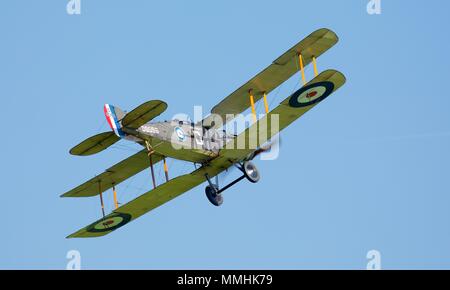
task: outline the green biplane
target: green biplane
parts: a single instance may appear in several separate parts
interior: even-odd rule
[[[343,85],[346,80],[343,74],[335,70],[328,70],[318,73],[316,59],[338,42],[337,34],[328,29],[321,29],[312,33],[274,61],[269,66],[223,100],[211,110],[211,114],[198,123],[176,120],[148,123],[166,110],[168,104],[159,100],[148,101],[127,114],[117,107],[106,104],[103,111],[112,130],[89,138],[70,150],[72,155],[86,156],[100,152],[122,139],[136,142],[143,147],[141,151],[111,167],[101,174],[62,195],[62,197],[83,197],[100,196],[103,218],[72,234],[68,238],[100,237],[110,233],[131,221],[205,182],[207,183],[205,193],[210,202],[219,207],[223,201],[222,192],[244,179],[254,183],[259,181],[260,177],[258,170],[251,160],[268,148],[264,146],[269,140]],[[154,188],[120,207],[117,202],[116,185],[150,167]],[[303,86],[270,111],[267,101],[267,95],[298,72],[300,72]],[[168,170],[166,161],[168,157],[201,165],[192,172],[169,180]],[[252,109],[253,122],[239,135],[229,134],[222,128],[249,108]],[[230,167],[236,167],[243,173],[240,177],[221,189],[213,178]],[[109,215],[104,214],[103,192],[113,188],[115,208]],[[166,182],[157,186],[155,180],[154,165],[163,161]],[[315,77],[306,83],[304,68],[313,63]],[[264,101],[265,115],[258,119],[256,115],[255,104],[260,101]]]

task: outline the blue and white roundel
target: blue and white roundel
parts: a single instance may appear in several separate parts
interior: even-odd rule
[[[333,92],[334,88],[334,83],[327,81],[322,81],[305,86],[300,89],[294,93],[291,97],[288,104],[292,107],[298,108],[310,106],[315,104],[321,101],[327,97]]]
[[[88,232],[95,233],[99,233],[113,231],[121,227],[131,221],[132,216],[130,214],[122,213],[114,213],[94,223],[87,227],[86,231]]]
[[[177,136],[180,141],[184,141],[186,138],[186,136],[184,130],[180,127],[176,127],[175,130],[175,132]]]

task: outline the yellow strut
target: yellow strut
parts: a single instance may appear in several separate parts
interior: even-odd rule
[[[265,109],[266,114],[269,113],[269,108],[267,100],[267,95],[265,91],[263,94]]]
[[[303,59],[301,54],[298,54],[299,60],[300,69],[303,83],[304,86],[306,83],[305,72],[304,70]]]
[[[317,64],[315,56],[314,55],[312,59],[313,60],[314,72],[316,78],[318,75],[318,73]]]
[[[168,168],[165,156],[163,159],[164,165],[164,169],[166,180],[167,183],[169,181]]]
[[[252,110],[253,119],[256,123],[257,119],[255,107],[255,104],[253,94],[251,89],[249,92],[251,106]]]
[[[112,187],[113,191],[114,201],[115,209],[119,208],[118,207],[117,193],[116,190],[115,186],[113,184],[113,189]]]

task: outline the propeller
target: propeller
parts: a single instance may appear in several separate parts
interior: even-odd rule
[[[272,147],[277,146],[281,146],[281,140],[278,134],[271,139],[271,140],[267,142],[250,154],[243,160],[246,161],[250,161],[254,159],[261,154],[269,151],[272,150]],[[217,176],[216,182],[220,181],[223,182],[223,181],[230,173],[235,171],[237,169],[235,166],[231,166],[231,167],[221,173]]]
[[[279,146],[281,145],[281,141],[279,135],[276,135],[276,136],[266,143],[261,146],[261,147],[257,149],[248,156],[247,157],[244,161],[248,161],[252,160],[261,154],[269,151],[275,146]]]

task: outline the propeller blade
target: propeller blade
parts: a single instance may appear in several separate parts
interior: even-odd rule
[[[279,136],[272,138],[270,141],[256,150],[251,154],[248,156],[246,160],[252,160],[262,153],[267,152],[271,150],[273,146],[277,146],[275,145],[281,146],[281,140]]]

